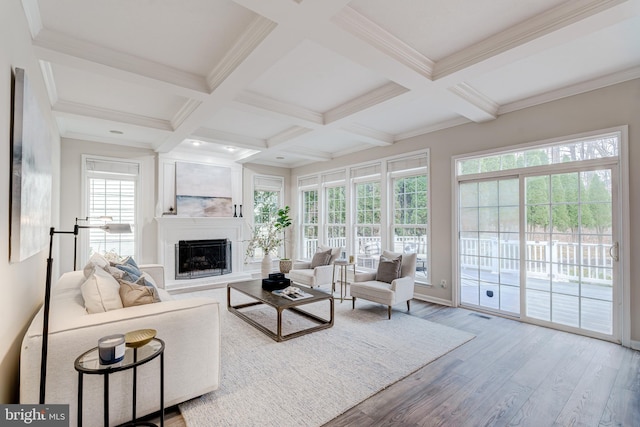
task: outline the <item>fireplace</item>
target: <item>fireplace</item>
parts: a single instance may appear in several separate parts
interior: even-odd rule
[[[227,239],[212,239],[210,240],[180,240],[175,246],[175,279],[190,279],[230,274],[232,270],[231,242]]]

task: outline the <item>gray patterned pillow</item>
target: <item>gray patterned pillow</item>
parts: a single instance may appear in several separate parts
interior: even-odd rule
[[[319,251],[315,253],[312,259],[310,268],[314,268],[319,266],[328,265],[331,258],[331,250],[326,251],[322,252]]]
[[[402,256],[397,256],[399,257],[392,259],[381,255],[376,276],[376,280],[388,283],[390,283],[394,280],[400,277],[402,260]]]

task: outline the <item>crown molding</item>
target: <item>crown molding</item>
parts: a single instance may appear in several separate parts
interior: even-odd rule
[[[343,29],[373,46],[424,77],[431,80],[434,67],[434,62],[385,30],[350,7],[346,6],[338,13],[331,20]]]
[[[201,104],[201,101],[196,100],[192,99],[188,99],[176,113],[170,121],[173,129],[177,129]]]
[[[146,128],[172,132],[173,128],[169,120],[158,119],[130,113],[126,113],[109,109],[82,104],[64,100],[60,100],[52,106],[52,110],[56,113],[66,114],[75,116],[88,117],[106,121],[122,123],[135,126]]]
[[[21,0],[22,4],[25,14],[32,39],[35,39],[43,28],[43,26],[39,8],[37,0]]]
[[[208,95],[208,88],[204,78],[188,72],[90,43],[69,37],[63,34],[43,29],[33,41],[34,51],[39,59],[61,64],[82,70],[88,70],[106,76],[159,89],[190,98],[203,99]]]
[[[472,122],[471,120],[464,117],[459,117],[444,121],[431,125],[423,127],[407,132],[401,133],[396,135],[396,141],[399,141],[411,138],[454,127]]]
[[[299,126],[294,126],[289,128],[284,131],[277,134],[267,139],[267,148],[273,148],[281,145],[311,132],[312,132],[312,129],[307,128]]]
[[[315,161],[328,161],[333,159],[332,155],[329,153],[305,149],[303,151],[294,149],[290,149],[292,148],[288,146],[287,150],[282,152],[284,155],[293,156],[301,159],[305,159]]]
[[[477,90],[467,83],[460,83],[448,89],[448,90],[484,112],[489,116],[487,120],[495,119],[497,116],[499,105],[495,102]]]
[[[261,16],[257,16],[251,23],[229,51],[224,56],[222,59],[208,75],[206,81],[210,92],[212,92],[238,67],[273,30],[277,26],[275,22]]]
[[[41,70],[51,105],[54,105],[58,100],[58,95],[57,88],[53,74],[52,66],[50,62],[39,60]]]
[[[434,68],[433,79],[437,80],[482,61],[522,45],[533,40],[540,38],[555,31],[619,5],[630,0],[580,0],[565,2],[554,8],[533,17],[485,39],[477,44],[461,50],[437,62]]]
[[[409,89],[395,83],[390,82],[361,96],[353,99],[324,113],[324,123],[329,124],[348,117],[379,104],[381,104],[388,100],[392,99],[409,91]]]
[[[259,114],[265,116],[270,116],[279,119],[292,120],[296,121],[300,125],[305,126],[318,127],[324,125],[323,115],[317,112],[260,95],[256,93],[246,91],[239,94],[234,101],[234,105],[241,110]]]
[[[624,82],[640,78],[640,67],[634,67],[629,69],[587,81],[564,87],[560,89],[548,92],[510,103],[500,106],[498,110],[498,114],[503,114],[531,107],[567,97],[572,96]]]

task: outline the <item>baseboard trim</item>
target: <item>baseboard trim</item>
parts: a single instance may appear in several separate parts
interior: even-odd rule
[[[631,340],[630,343],[630,348],[634,350],[640,350],[640,341]]]
[[[422,301],[429,302],[441,305],[452,307],[453,305],[451,301],[436,297],[428,296],[429,295],[415,294],[414,292],[414,297],[412,298]]]

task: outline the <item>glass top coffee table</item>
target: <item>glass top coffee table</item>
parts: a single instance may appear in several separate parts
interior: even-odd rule
[[[312,289],[304,288],[304,292],[312,294],[312,297],[294,301],[262,289],[262,283],[260,279],[227,284],[227,306],[228,310],[276,341],[280,342],[332,327],[334,323],[334,300],[333,295]],[[240,310],[262,304],[272,307],[276,310],[277,318],[276,333],[248,316]],[[282,315],[284,310],[289,310],[312,321],[318,325],[284,335],[282,331]],[[315,303],[321,301],[329,301],[329,320],[298,308],[304,305]],[[255,301],[234,305],[231,303],[232,289],[249,297]]]

